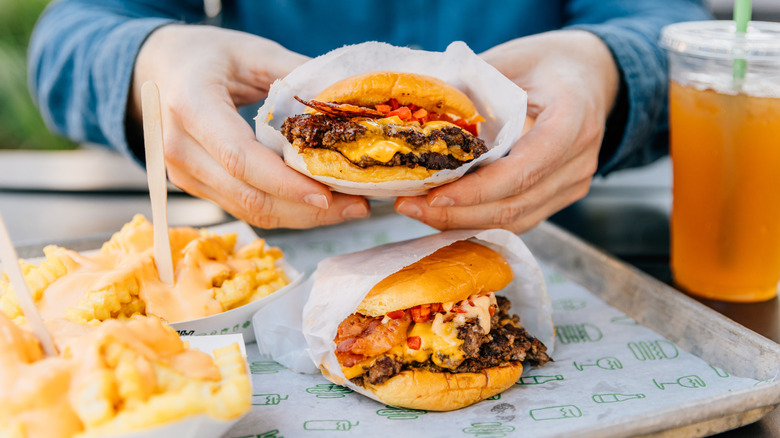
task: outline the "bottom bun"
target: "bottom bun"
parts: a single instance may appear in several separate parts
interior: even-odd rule
[[[521,376],[523,369],[522,362],[499,367],[488,368],[478,373],[442,373],[423,370],[407,370],[400,373],[381,384],[377,385],[366,384],[366,388],[375,394],[382,402],[399,407],[432,411],[450,411],[465,407],[500,393],[514,384]]]
[[[332,177],[337,179],[358,182],[382,182],[400,180],[423,180],[433,175],[436,171],[420,166],[412,168],[405,166],[371,166],[364,168],[355,165],[345,158],[341,153],[327,149],[313,148],[307,148],[299,153],[305,163],[309,172],[313,175]]]

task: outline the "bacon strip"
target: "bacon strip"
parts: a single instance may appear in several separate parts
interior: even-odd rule
[[[343,367],[351,367],[364,360],[384,353],[396,345],[406,342],[408,328],[411,323],[411,316],[406,312],[402,318],[388,320],[386,324],[382,324],[382,317],[369,317],[358,314],[351,315],[340,324],[334,341],[337,345],[336,356]]]
[[[373,109],[350,104],[340,104],[329,102],[323,102],[315,100],[305,101],[297,96],[293,97],[301,103],[321,113],[334,117],[339,117],[350,118],[355,117],[378,118],[382,118],[386,116],[385,114]]]

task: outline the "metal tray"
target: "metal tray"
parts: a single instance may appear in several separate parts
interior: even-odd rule
[[[644,273],[598,250],[552,224],[545,222],[521,237],[539,260],[562,273],[614,307],[626,313],[642,325],[655,331],[685,350],[716,366],[742,376],[764,381],[776,379],[780,368],[780,345],[749,330]],[[689,437],[710,435],[754,422],[780,405],[780,381],[774,381],[753,388],[702,402],[680,406],[640,418],[633,418],[587,430],[581,430],[579,436],[590,437],[625,436],[627,429],[634,436],[663,437]]]
[[[737,375],[761,381],[774,380],[780,372],[780,345],[749,330],[644,273],[600,251],[551,223],[544,222],[521,237],[540,261],[559,272],[643,325],[707,362]],[[697,402],[678,406],[638,418],[634,417],[577,431],[576,436],[604,438],[630,436],[665,437],[694,437],[705,436],[732,429],[757,421],[780,405],[780,381],[773,381],[752,388]],[[98,248],[110,235],[97,235],[57,243],[78,251]],[[40,256],[44,245],[31,245],[18,248],[19,255],[26,258]],[[387,215],[379,207],[371,219],[358,226],[378,226],[373,221]],[[289,230],[261,231],[262,237],[289,234]]]

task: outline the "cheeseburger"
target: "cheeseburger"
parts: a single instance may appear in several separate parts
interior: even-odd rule
[[[542,365],[551,360],[543,344],[524,330],[517,316],[509,314],[510,301],[495,294],[513,281],[513,272],[506,260],[495,251],[475,242],[460,241],[443,248],[386,278],[372,288],[355,312],[339,325],[335,339],[337,359],[346,378],[376,395],[382,402],[406,408],[445,411],[461,408],[497,394],[513,385],[520,378],[525,360],[534,365]]]
[[[478,136],[479,123],[484,120],[468,96],[448,83],[433,77],[418,74],[382,71],[375,71],[346,78],[331,85],[310,101],[294,97],[308,107],[306,113],[286,118],[281,129],[283,134],[302,158],[311,174],[356,182],[381,182],[393,180],[422,180],[443,169],[455,169],[487,152],[487,145]]]

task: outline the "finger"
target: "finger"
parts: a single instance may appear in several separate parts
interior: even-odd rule
[[[517,233],[526,232],[556,212],[583,196],[587,191],[588,187],[587,183],[581,183],[559,192],[558,196],[550,198],[541,198],[529,200],[525,194],[487,205],[424,210],[424,201],[416,205],[419,209],[420,215],[415,218],[428,225],[440,230],[464,228],[476,228],[480,229],[503,228]],[[406,205],[399,205],[399,202],[405,204],[412,201],[398,198],[396,209],[403,214],[403,210],[409,207]]]
[[[580,150],[572,147],[575,142],[580,141],[577,137],[578,130],[571,126],[581,126],[583,117],[567,107],[563,106],[543,111],[532,127],[513,147],[508,155],[482,167],[454,182],[431,190],[427,196],[427,200],[431,206],[437,207],[477,205],[495,201],[522,193],[547,177]]]
[[[351,219],[368,216],[370,209],[366,200],[362,197],[339,194],[333,194],[330,208],[324,209],[275,197],[232,177],[192,140],[189,140],[188,157],[185,168],[180,162],[170,161],[168,174],[171,182],[191,194],[212,200],[220,205],[233,216],[264,228],[284,227],[289,228],[307,228],[315,226],[332,224]]]
[[[224,89],[212,92],[200,92],[197,97],[191,97],[193,103],[186,105],[188,109],[178,108],[176,112],[181,118],[183,128],[226,170],[229,175],[275,197],[296,202],[310,203],[326,209],[332,200],[331,192],[323,185],[289,168],[277,154],[257,141],[252,130],[235,109]]]
[[[542,220],[564,206],[586,195],[590,185],[591,175],[581,169],[595,168],[595,164],[587,164],[596,159],[584,153],[556,171],[552,175],[529,190],[520,194],[500,200],[473,206],[458,206],[438,208],[429,206],[423,197],[399,198],[396,202],[396,210],[400,213],[418,219],[425,223],[440,229],[451,228],[505,228],[514,230]],[[581,172],[573,178],[574,172]]]

